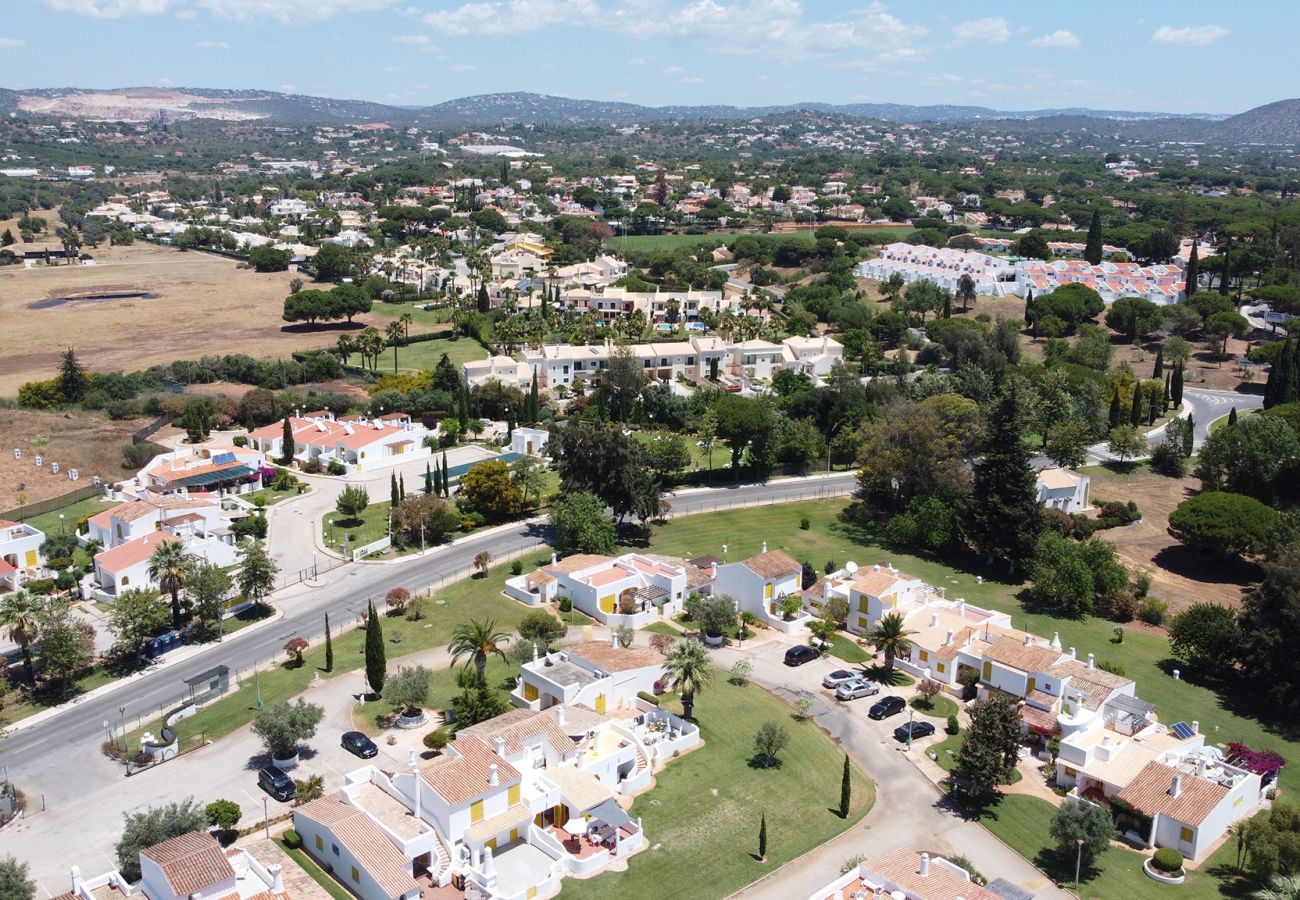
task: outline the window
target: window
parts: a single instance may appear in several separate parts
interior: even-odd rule
[[[1192,841],[1194,836],[1191,828],[1184,826],[1180,828],[1180,840],[1189,843]]]
[[[943,673],[946,671],[944,663],[941,662],[937,664],[937,670],[939,673]]]
[[[121,583],[123,587],[130,584],[130,580],[129,576],[123,576]]]
[[[771,599],[773,595],[773,586],[770,582],[764,585],[764,595],[765,599]]]
[[[315,835],[315,845],[317,849],[323,851],[324,847],[323,837],[320,835]]]
[[[333,855],[337,856],[340,855],[340,851],[338,845],[332,843],[331,846]]]
[[[520,802],[521,793],[521,789],[520,785],[511,785],[508,789],[508,804],[513,805]]]
[[[923,662],[928,661],[928,651],[924,650],[920,650],[920,660]]]
[[[359,871],[357,866],[351,866],[351,877],[354,882],[359,882]]]
[[[472,803],[470,809],[472,823],[476,823],[480,821],[484,818],[484,800],[477,800]]]
[[[653,360],[649,359],[645,359],[643,367],[646,368],[651,368],[653,364]]]
[[[665,367],[669,364],[667,358],[661,358],[659,363],[660,367]]]
[[[695,366],[695,357],[687,357],[686,366]]]
[[[983,679],[987,681],[991,680],[992,668],[992,661],[985,661],[983,664],[983,671],[982,675]]]
[[[539,695],[539,691],[536,685],[530,682],[525,682],[523,686],[523,695],[526,700],[531,702],[537,700]]]
[[[869,602],[867,597],[864,595],[859,597],[859,602],[858,606],[859,612],[865,613],[869,611],[868,606]]]

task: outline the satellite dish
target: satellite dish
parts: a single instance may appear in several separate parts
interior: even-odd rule
[[[857,564],[852,561],[848,561],[845,566],[845,571],[850,575],[855,574],[858,568]]]

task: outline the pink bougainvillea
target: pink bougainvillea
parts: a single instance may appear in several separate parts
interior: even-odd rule
[[[1275,775],[1285,764],[1285,759],[1275,752],[1267,750],[1253,750],[1244,743],[1232,741],[1227,743],[1229,760],[1235,765],[1250,772],[1264,776]]]

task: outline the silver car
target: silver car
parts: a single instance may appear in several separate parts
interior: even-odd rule
[[[838,700],[844,701],[873,696],[879,693],[880,689],[879,685],[861,678],[856,678],[838,686],[836,690],[836,696]]]
[[[841,669],[833,671],[824,677],[822,683],[823,687],[829,689],[834,689],[845,683],[855,680],[861,680],[861,675],[851,671]]]

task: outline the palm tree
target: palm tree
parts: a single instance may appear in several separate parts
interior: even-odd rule
[[[399,320],[403,326],[405,333],[405,338],[409,343],[409,336],[410,326],[413,321],[413,315],[409,312],[404,312],[399,318]]]
[[[399,321],[393,320],[388,323],[386,327],[386,334],[389,344],[393,347],[394,359],[393,363],[394,369],[394,374],[397,374],[397,351],[398,345],[402,342],[404,335],[403,324]]]
[[[9,638],[19,644],[23,658],[25,672],[29,683],[34,684],[34,671],[30,649],[30,645],[38,635],[38,615],[39,607],[34,597],[25,591],[18,591],[6,595],[0,605],[0,623]]]
[[[1300,900],[1300,876],[1294,875],[1275,875],[1271,880],[1268,887],[1254,892],[1251,896],[1254,900]]]
[[[459,625],[456,629],[448,649],[452,654],[452,665],[458,663],[462,657],[468,657],[466,664],[472,661],[475,665],[478,679],[481,684],[484,680],[486,666],[489,654],[496,654],[504,660],[506,656],[500,645],[509,640],[509,633],[497,632],[494,619],[484,621],[472,619],[468,623]]]
[[[680,694],[684,718],[691,720],[696,694],[702,691],[712,682],[712,665],[707,651],[703,644],[697,641],[679,641],[669,652],[664,661],[665,680]]]
[[[172,608],[172,620],[173,628],[179,628],[181,623],[180,593],[191,570],[191,558],[185,554],[183,544],[177,540],[166,540],[157,545],[149,559],[148,576],[158,583],[161,589],[170,593]]]
[[[917,632],[905,628],[905,619],[901,613],[891,612],[882,617],[869,637],[877,651],[883,651],[885,655],[885,673],[892,673],[895,657],[899,655],[907,656],[911,653],[912,643],[908,638]]]

